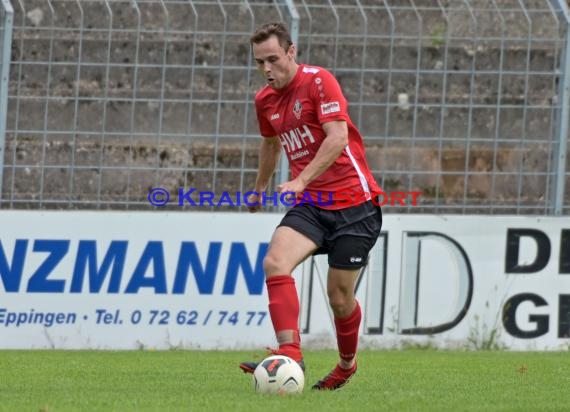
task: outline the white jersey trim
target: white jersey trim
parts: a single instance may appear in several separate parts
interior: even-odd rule
[[[352,154],[350,150],[349,145],[346,145],[345,150],[355,169],[359,178],[362,188],[367,195],[366,197],[368,201],[371,197],[370,190],[367,181],[358,164],[358,163]]]

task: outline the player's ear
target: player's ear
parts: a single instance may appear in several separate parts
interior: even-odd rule
[[[297,47],[293,44],[291,45],[290,45],[288,50],[287,53],[288,57],[292,60],[295,60],[297,51],[296,48]]]

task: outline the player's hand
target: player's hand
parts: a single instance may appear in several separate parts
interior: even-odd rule
[[[259,193],[252,193],[248,195],[247,200],[248,204],[247,206],[248,210],[250,213],[254,213],[258,211],[261,207],[261,199]]]
[[[286,198],[285,201],[290,201],[294,200],[301,194],[302,194],[305,188],[305,184],[297,178],[293,180],[285,182],[277,186],[277,189],[280,194],[287,193],[291,193],[290,198]]]

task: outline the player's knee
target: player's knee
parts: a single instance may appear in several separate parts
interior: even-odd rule
[[[337,290],[336,292],[334,291],[329,292],[329,304],[333,312],[336,317],[344,317],[349,316],[352,310],[353,301],[353,297],[348,294],[342,293]]]
[[[263,259],[263,265],[264,271],[267,277],[282,274],[288,274],[287,270],[288,270],[285,266],[285,261],[278,256],[269,252]]]
[[[339,318],[343,318],[349,316],[351,312],[350,307],[350,306],[347,301],[342,301],[339,300],[335,301],[330,301],[330,305],[334,315]]]

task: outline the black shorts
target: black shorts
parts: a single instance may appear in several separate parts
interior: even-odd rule
[[[382,220],[381,208],[370,201],[358,205],[339,210],[326,210],[307,203],[296,206],[289,210],[279,225],[289,227],[311,239],[319,247],[312,255],[323,254],[328,254],[328,263],[330,267],[342,269],[357,269],[363,267],[367,263],[368,255],[380,235]]]

